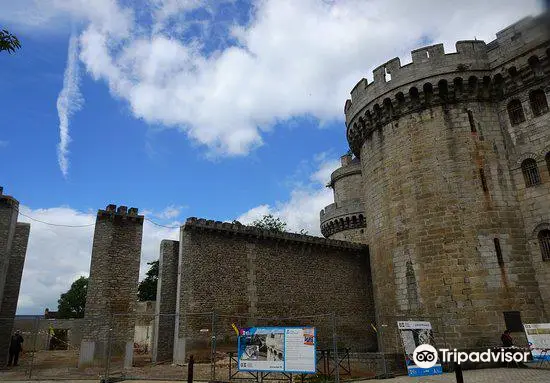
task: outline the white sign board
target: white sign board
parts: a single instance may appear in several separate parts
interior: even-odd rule
[[[550,323],[541,323],[539,324],[524,324],[524,327],[528,342],[534,360],[550,360]]]
[[[316,373],[315,328],[301,327],[256,327],[242,330],[238,340],[238,370],[245,371],[285,372],[300,373]]]
[[[397,322],[404,349],[408,374],[410,376],[421,376],[442,374],[442,367],[439,361],[432,367],[428,368],[421,368],[414,363],[413,356],[414,350],[419,346],[423,344],[428,344],[433,345],[433,333],[431,323],[426,321],[399,321]]]

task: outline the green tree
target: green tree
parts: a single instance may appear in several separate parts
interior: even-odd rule
[[[9,31],[5,30],[0,30],[0,51],[8,51],[8,53],[14,53],[16,49],[22,48],[20,42],[16,36],[11,34]]]
[[[252,222],[252,226],[254,226],[260,229],[273,231],[280,232],[286,232],[287,223],[283,221],[279,218],[275,217],[271,214],[268,214],[259,219]]]
[[[155,261],[146,263],[151,266],[150,267],[146,274],[146,278],[139,283],[138,290],[138,301],[155,301],[156,299],[157,288],[159,271],[159,261],[157,260]]]
[[[65,293],[61,294],[60,298],[58,301],[58,314],[59,318],[80,318],[84,317],[88,281],[88,277],[81,277],[74,282],[73,282],[69,290]]]
[[[259,219],[252,222],[252,226],[256,227],[263,230],[267,230],[279,232],[287,232],[286,228],[288,224],[276,216],[275,218],[272,214],[268,214]],[[308,231],[302,228],[297,234],[304,235],[308,235]],[[238,221],[233,221],[233,223],[238,223]]]

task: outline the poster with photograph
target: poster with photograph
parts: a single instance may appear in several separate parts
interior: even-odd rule
[[[253,328],[243,329],[240,333],[238,341],[238,369],[242,371],[287,372],[315,373],[315,328],[289,327],[257,327]]]
[[[415,365],[413,358],[414,350],[420,345],[425,344],[429,344],[433,346],[433,333],[431,323],[426,321],[398,321],[397,323],[404,349],[407,369],[409,376],[422,376],[442,374],[442,367],[439,360],[433,367],[427,368],[422,368]]]
[[[541,323],[539,324],[524,324],[524,327],[529,346],[534,360],[550,360],[550,323]]]

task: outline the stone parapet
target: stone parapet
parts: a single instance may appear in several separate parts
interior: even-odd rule
[[[374,81],[370,85],[366,79],[362,79],[351,91],[351,99],[346,101],[344,109],[346,120],[348,141],[354,154],[358,157],[361,143],[376,129],[409,113],[424,110],[438,105],[459,102],[483,101],[487,102],[496,101],[515,93],[526,87],[542,81],[544,74],[550,71],[548,36],[543,21],[545,15],[535,18],[526,18],[498,33],[496,40],[488,44],[481,41],[460,41],[456,43],[457,52],[445,54],[442,44],[420,48],[412,52],[412,63],[401,66],[399,58],[395,58],[376,68],[373,73]]]
[[[138,215],[138,208],[133,207],[128,209],[128,207],[122,205],[117,207],[116,205],[110,203],[105,210],[98,210],[97,217],[98,220],[102,219],[117,220],[123,219],[126,220],[138,222],[143,222],[145,216],[141,215]]]
[[[331,175],[331,180],[329,186],[334,188],[335,183],[339,180],[352,175],[361,174],[361,165],[359,160],[356,156],[355,158],[341,167],[335,170]]]
[[[320,213],[321,232],[326,237],[344,230],[362,228],[366,226],[364,215],[364,205],[360,199],[353,200],[349,200],[338,203],[334,203],[324,208]]]
[[[187,219],[186,223],[181,229],[185,231],[192,230],[203,230],[223,232],[230,234],[251,237],[262,238],[275,241],[286,241],[299,242],[310,245],[315,246],[329,247],[343,249],[348,249],[352,251],[363,250],[366,246],[359,244],[311,236],[292,233],[271,231],[259,229],[255,227],[243,225],[239,223],[231,223],[202,219],[192,217]]]

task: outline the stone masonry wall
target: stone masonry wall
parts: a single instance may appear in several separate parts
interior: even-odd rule
[[[155,343],[153,347],[153,361],[160,362],[172,360],[173,356],[174,342],[174,336],[177,294],[177,285],[179,254],[179,241],[163,240],[160,245],[159,270],[157,289],[155,327]]]
[[[217,328],[231,330],[231,322],[239,323],[244,326],[253,324],[276,325],[281,322],[266,321],[259,318],[286,317],[297,317],[335,313],[339,318],[339,337],[351,347],[363,350],[376,348],[376,341],[369,324],[375,320],[367,250],[363,245],[327,240],[320,238],[290,234],[275,234],[249,227],[202,220],[191,219],[181,228],[180,247],[180,313],[182,317],[178,331],[179,338],[178,347],[183,347],[182,342],[187,335],[186,352],[200,346],[199,330],[211,328],[210,316],[191,315],[215,310],[218,314]],[[318,347],[330,346],[332,339],[332,323],[329,317],[325,316],[313,322],[318,328]],[[309,318],[284,321],[285,325],[307,325]],[[183,355],[175,353],[181,360]]]
[[[343,241],[347,241],[361,243],[366,243],[365,233],[365,228],[356,228],[354,229],[349,229],[337,232],[329,237],[331,239]]]
[[[534,115],[532,107],[529,101],[529,93],[535,89],[545,89],[547,103],[550,103],[550,60],[546,60],[548,64],[545,68],[545,77],[542,81],[531,84],[518,84],[517,91],[511,92],[510,96],[500,103],[499,114],[502,125],[507,138],[507,147],[513,184],[517,192],[525,227],[525,232],[528,242],[528,246],[535,272],[535,279],[538,281],[545,306],[546,317],[550,319],[550,262],[542,259],[541,249],[537,234],[544,229],[550,229],[550,164],[549,160],[550,156],[550,111],[538,116]],[[527,157],[536,160],[541,183],[527,188],[520,165]],[[521,101],[526,119],[523,123],[511,125],[506,106],[511,99],[517,99]]]
[[[518,203],[507,169],[504,141],[494,103],[471,102],[426,109],[410,113],[374,132],[361,149],[363,176],[370,181],[365,184],[365,211],[367,219],[366,232],[370,250],[375,299],[378,316],[407,315],[414,319],[415,315],[444,317],[447,341],[454,347],[471,347],[495,342],[504,328],[503,311],[519,310],[525,323],[542,320],[542,302],[526,246],[526,239]],[[499,266],[494,243],[495,238],[499,239],[502,249],[503,265]],[[472,112],[477,131],[473,133],[467,110]],[[486,191],[483,184],[480,169],[484,171]]]
[[[25,223],[17,223],[19,202],[12,197],[3,194],[3,188],[0,186],[0,368],[6,365],[8,356],[8,352],[20,288],[22,273],[29,233],[30,225]]]
[[[521,191],[522,175],[517,164],[525,156],[535,158],[540,169],[548,146],[547,118],[538,116],[538,121],[521,123],[512,128],[508,123],[507,101],[517,96],[525,107],[528,88],[541,87],[548,93],[549,55],[548,13],[537,17],[523,19],[499,32],[496,39],[487,44],[481,40],[456,42],[456,53],[445,53],[442,43],[411,51],[412,63],[402,66],[397,57],[374,69],[372,84],[363,79],[351,90],[351,99],[345,102],[347,136],[351,150],[362,159],[367,242],[370,250],[378,318],[433,316],[444,318],[448,342],[455,347],[468,347],[497,342],[504,327],[503,311],[520,311],[524,323],[548,319],[542,300],[547,300],[547,265],[542,265],[532,233],[548,226],[548,188],[542,185]]]
[[[94,235],[88,288],[85,311],[86,329],[83,335],[83,345],[81,349],[80,364],[89,363],[92,358],[104,358],[106,351],[106,345],[110,342],[112,355],[126,354],[130,359],[133,345],[135,322],[135,309],[137,301],[137,296],[143,224],[143,216],[137,214],[137,209],[133,208],[128,210],[125,206],[120,206],[117,210],[115,205],[110,205],[104,210],[99,210],[97,216]],[[109,337],[109,328],[114,329]]]
[[[12,243],[6,280],[3,297],[0,307],[0,350],[4,351],[9,349],[9,343],[13,329],[13,322],[15,317],[21,282],[26,253],[30,230],[30,224],[26,223],[17,223]],[[0,360],[0,366],[3,365],[4,360]]]
[[[2,301],[4,288],[9,261],[10,253],[18,215],[19,202],[11,196],[2,195],[2,189],[0,186],[0,302]]]

